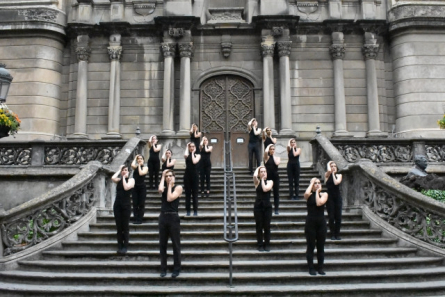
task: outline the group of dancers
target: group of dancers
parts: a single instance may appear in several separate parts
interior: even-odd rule
[[[150,156],[145,167],[143,155],[137,155],[131,164],[133,171],[133,178],[129,178],[129,168],[122,165],[111,179],[117,184],[115,202],[113,207],[117,230],[118,254],[126,254],[128,249],[131,208],[130,194],[132,194],[134,224],[141,224],[143,220],[146,194],[145,175],[148,175],[148,189],[157,189],[161,196],[161,213],[159,217],[159,234],[161,265],[161,278],[167,274],[167,258],[166,249],[169,236],[172,241],[174,258],[173,279],[179,275],[181,266],[180,245],[180,221],[178,213],[179,200],[184,188],[176,184],[174,169],[176,160],[172,158],[172,151],[168,149],[163,153],[161,167],[159,156],[162,145],[158,143],[157,138],[154,134],[149,139]],[[249,155],[249,170],[252,175],[256,191],[256,198],[254,204],[254,216],[256,224],[257,250],[270,252],[272,207],[270,197],[273,191],[275,215],[279,215],[279,194],[280,180],[278,172],[278,166],[281,160],[275,154],[276,139],[272,135],[272,129],[267,127],[261,131],[255,118],[248,123],[249,137],[248,149]],[[310,275],[323,274],[324,246],[327,231],[323,205],[327,205],[332,240],[340,240],[341,215],[342,203],[339,188],[342,178],[341,174],[337,174],[337,165],[331,161],[328,166],[325,178],[328,193],[322,193],[320,179],[313,178],[303,197],[307,202],[307,213],[305,231],[307,246],[306,254]],[[198,129],[197,125],[193,124],[190,130],[190,140],[184,153],[185,162],[184,187],[186,195],[186,215],[191,216],[191,201],[193,197],[193,215],[198,216],[198,198],[199,176],[201,180],[201,194],[208,197],[210,193],[211,153],[213,149],[208,140]],[[289,183],[289,197],[293,200],[299,199],[299,180],[300,170],[299,157],[301,152],[294,137],[288,141],[287,150],[288,155],[287,172]],[[313,267],[314,247],[317,246],[318,271]],[[259,153],[262,139],[264,143],[264,166],[261,166],[261,157]],[[257,162],[257,168],[253,173],[253,158],[254,154]],[[160,168],[162,168],[161,180],[158,182]]]

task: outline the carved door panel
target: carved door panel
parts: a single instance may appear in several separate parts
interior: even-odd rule
[[[253,103],[253,85],[247,80],[237,76],[219,76],[206,80],[201,87],[201,130],[210,137],[211,136],[218,139],[224,139],[224,132],[230,132],[227,141],[232,141],[232,149],[233,163],[234,167],[244,167],[247,159],[247,141],[242,142],[234,140],[234,136],[237,140],[244,132],[247,137],[247,122],[254,116],[253,112],[254,108]],[[222,151],[223,142],[213,143],[214,149],[212,156],[212,164],[216,167],[223,167],[223,153],[215,154],[215,146],[221,146],[221,153]]]

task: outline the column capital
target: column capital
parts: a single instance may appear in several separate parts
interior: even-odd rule
[[[273,56],[274,54],[275,42],[262,42],[261,44],[262,56],[264,57],[269,56]]]
[[[179,50],[180,54],[180,57],[186,57],[191,58],[193,54],[193,42],[180,42],[182,43],[178,43]]]
[[[166,43],[161,43],[161,47],[164,57],[164,58],[169,57],[174,57],[176,53],[176,43],[170,43],[164,42]]]
[[[281,41],[277,42],[278,49],[278,53],[279,57],[288,56],[290,55],[291,51],[291,49],[292,41]]]
[[[88,61],[89,58],[91,53],[91,48],[87,46],[83,47],[76,47],[75,52],[76,50],[77,57],[79,61]]]
[[[345,45],[343,44],[334,44],[329,47],[329,50],[331,54],[333,60],[340,59],[344,59],[345,53]]]
[[[122,51],[122,46],[111,46],[106,49],[108,49],[108,53],[110,57],[110,60],[120,60],[121,55]]]
[[[379,51],[379,45],[377,44],[365,44],[362,49],[364,54],[365,60],[372,59],[376,59],[377,56]]]

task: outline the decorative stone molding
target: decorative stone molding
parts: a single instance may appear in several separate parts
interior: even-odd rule
[[[161,43],[161,47],[164,57],[170,57],[168,56],[174,57],[176,53],[176,43]]]
[[[273,56],[274,54],[275,42],[271,43],[270,42],[268,43],[262,42],[264,43],[261,43],[262,56],[264,57],[269,56]]]
[[[18,10],[18,15],[24,16],[26,21],[42,21],[53,22],[56,20],[57,16],[57,12],[52,10],[45,9],[39,8],[35,8],[37,9],[32,9]]]
[[[347,145],[334,145],[338,150],[345,160],[351,163],[355,163],[359,161],[364,158],[368,159],[375,163],[408,162],[412,162],[413,158],[413,149],[411,145],[393,145],[389,144],[375,145],[371,145],[349,144]]]
[[[143,1],[133,2],[133,8],[135,13],[142,16],[146,16],[151,14],[155,11],[156,5],[156,0],[151,0],[153,1]]]
[[[274,36],[282,36],[284,31],[284,27],[282,26],[276,26],[271,28],[271,35]]]
[[[291,49],[292,41],[279,41],[281,42],[277,42],[278,49],[278,53],[279,57],[285,56],[289,56],[291,52]]]
[[[425,145],[425,149],[428,161],[429,162],[444,162],[445,160],[445,145]]]
[[[221,48],[223,56],[226,58],[228,58],[230,56],[232,48],[232,43],[230,42],[222,42],[221,44]]]
[[[379,51],[379,45],[377,44],[365,44],[362,49],[365,57],[365,60],[372,59],[376,59],[377,56]]]
[[[0,165],[31,165],[32,148],[9,147],[3,147],[5,148],[0,148]]]
[[[89,47],[76,47],[75,52],[76,50],[77,57],[79,61],[88,61],[89,58],[91,53],[91,48]]]
[[[184,29],[182,28],[169,28],[168,33],[170,37],[176,38],[180,38],[184,36]]]
[[[216,23],[236,23],[245,22],[243,18],[242,17],[244,10],[244,8],[240,7],[230,7],[225,8],[210,8],[209,11],[210,16],[208,22],[209,24]]]
[[[70,147],[50,146],[45,147],[44,165],[81,165],[86,164],[91,161],[98,161],[105,165],[109,164],[113,161],[114,157],[118,155],[121,150],[121,147]]]
[[[329,49],[330,52],[333,60],[338,59],[344,59],[345,53],[345,46],[340,44],[334,44],[330,46]]]
[[[297,2],[296,4],[295,2],[298,11],[305,14],[306,15],[306,19],[309,19],[310,14],[316,13],[319,7],[318,1],[317,3],[309,2]]]
[[[186,57],[191,58],[193,55],[193,43],[191,42],[187,42],[183,43],[178,43],[179,51],[180,53],[180,57]]]
[[[106,49],[108,49],[108,53],[110,57],[110,60],[120,60],[121,55],[122,51],[122,46],[111,46]]]

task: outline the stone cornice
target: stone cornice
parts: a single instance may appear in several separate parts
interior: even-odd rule
[[[377,56],[379,51],[379,45],[377,44],[365,44],[362,49],[364,54],[365,60],[372,59],[376,59]]]
[[[186,57],[191,58],[193,54],[193,43],[191,42],[185,42],[181,43],[178,43],[178,46],[181,58],[182,57]]]
[[[176,43],[161,43],[161,47],[163,54],[165,58],[168,57],[174,57],[176,53]]]
[[[393,7],[388,12],[389,32],[401,29],[410,28],[432,28],[436,29],[441,28],[441,29],[445,28],[445,4],[419,3],[406,3]]]
[[[346,49],[344,44],[334,44],[329,47],[329,51],[331,55],[333,60],[340,59],[344,59]]]
[[[289,56],[291,52],[292,42],[293,41],[279,41],[278,43],[277,41],[278,53],[279,57],[288,56]]]
[[[261,44],[261,48],[262,56],[264,57],[268,56],[272,56],[274,55],[275,43],[276,42],[267,42],[269,43],[264,42],[262,43]]]
[[[110,57],[110,60],[120,60],[120,59],[122,52],[122,46],[111,46],[106,49],[108,49],[108,53]]]

